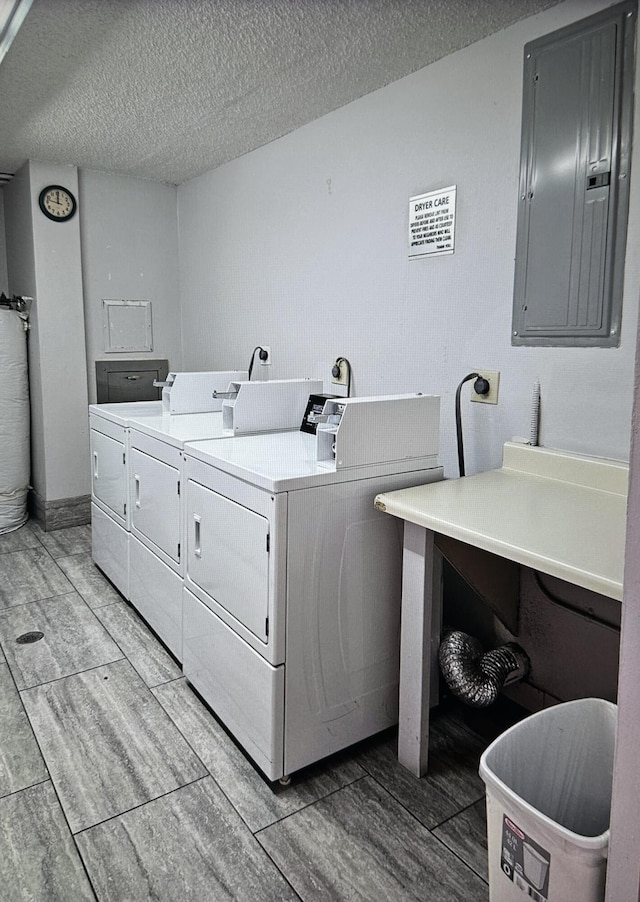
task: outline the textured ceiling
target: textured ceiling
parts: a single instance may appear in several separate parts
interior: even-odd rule
[[[29,158],[179,183],[212,169],[508,25],[556,4],[559,0],[36,0],[0,68],[0,172],[13,173]]]

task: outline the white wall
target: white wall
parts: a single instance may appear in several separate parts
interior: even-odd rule
[[[571,0],[473,45],[177,189],[185,368],[245,366],[256,343],[270,344],[273,356],[272,378],[307,374],[326,378],[337,354],[351,359],[356,394],[422,390],[442,395],[442,458],[449,475],[457,475],[453,401],[456,386],[465,374],[477,367],[501,371],[499,406],[464,404],[467,473],[499,466],[503,441],[527,433],[533,380],[540,379],[542,390],[541,444],[626,460],[629,453],[633,358],[640,273],[638,254],[628,255],[621,346],[617,349],[512,348],[510,341],[520,136],[523,44],[609,5],[597,0]],[[455,255],[409,261],[407,257],[408,200],[412,195],[455,184],[459,188]],[[638,247],[640,237],[640,201],[636,189],[629,220],[628,247]],[[640,178],[640,159],[635,151],[635,179]]]
[[[29,341],[29,372],[32,420],[32,482],[39,503],[73,498],[90,494],[86,372],[78,216],[64,223],[50,221],[41,212],[38,205],[39,192],[48,184],[63,184],[78,196],[77,171],[74,167],[32,161],[26,164],[5,188],[5,203],[9,289],[12,294],[33,296],[34,300],[31,310]]]
[[[170,369],[182,369],[176,206],[176,186],[101,172],[82,170],[79,174],[81,203],[80,216],[88,378],[90,404],[96,401],[95,359],[152,358],[168,358]],[[150,300],[152,304],[153,350],[149,352],[105,353],[102,313],[102,298]]]
[[[8,281],[6,251],[5,226],[4,209],[4,192],[0,188],[0,293],[4,292],[6,294],[8,291]]]

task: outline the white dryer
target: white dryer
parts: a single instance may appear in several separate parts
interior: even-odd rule
[[[247,378],[246,370],[170,373],[166,383],[155,383],[163,386],[162,400],[121,403],[94,404],[89,407],[92,480],[92,558],[125,597],[129,598],[130,519],[128,451],[129,419],[160,416],[164,412],[196,413],[222,409],[222,402],[213,398],[215,390],[225,390],[231,382]]]
[[[131,418],[128,441],[130,518],[131,530],[129,568],[129,600],[180,661],[182,653],[182,622],[181,599],[183,574],[181,486],[183,457],[182,450],[186,441],[222,437],[222,412]]]
[[[131,533],[129,567],[129,599],[178,659],[182,660],[182,584],[184,572],[183,511],[182,494],[183,450],[185,443],[204,439],[217,440],[234,433],[234,429],[225,427],[223,412],[193,414],[148,416],[129,419],[129,500]],[[277,428],[297,428],[301,422],[309,394],[320,390],[323,384],[317,380],[299,379],[254,383],[244,382],[234,383],[233,402],[248,413],[254,411],[254,417],[248,416],[245,427],[263,426],[270,422]],[[252,399],[248,404],[244,399],[247,394]],[[271,415],[264,420],[265,408]]]
[[[162,401],[95,404],[89,407],[92,490],[91,514],[92,520],[92,557],[97,566],[103,571],[125,598],[129,598],[129,544],[130,512],[128,501],[127,439],[129,418],[162,415]]]
[[[183,669],[186,676],[270,780],[278,779],[397,722],[402,540],[401,525],[374,509],[375,494],[442,479],[443,472],[437,461],[439,442],[439,397],[412,395],[327,401],[323,434],[285,433],[186,444],[184,450],[186,571],[183,598]]]

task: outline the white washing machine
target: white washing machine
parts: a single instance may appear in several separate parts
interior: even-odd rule
[[[442,479],[443,473],[437,462],[439,439],[439,397],[414,395],[389,398],[339,399],[325,403],[326,421],[315,436],[303,432],[244,437],[184,445],[186,571],[183,598],[183,669],[186,676],[270,780],[279,779],[397,722],[402,548],[402,525],[374,509],[375,494]]]
[[[221,412],[212,413],[148,416],[130,419],[128,441],[130,529],[131,535],[129,550],[129,598],[131,602],[178,659],[182,660],[182,584],[184,572],[183,512],[182,493],[183,448],[186,442],[237,435],[232,423],[226,427]],[[299,428],[309,395],[322,389],[322,383],[317,380],[299,379],[254,383],[244,382],[234,383],[233,399],[225,399],[238,412],[255,411],[255,416],[242,419],[247,429],[270,422],[274,428]],[[265,421],[265,409],[271,413]]]

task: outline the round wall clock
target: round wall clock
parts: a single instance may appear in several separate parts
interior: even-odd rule
[[[44,215],[56,222],[63,222],[72,218],[76,211],[77,207],[76,199],[68,189],[58,185],[49,185],[42,190],[39,196],[39,205]]]

